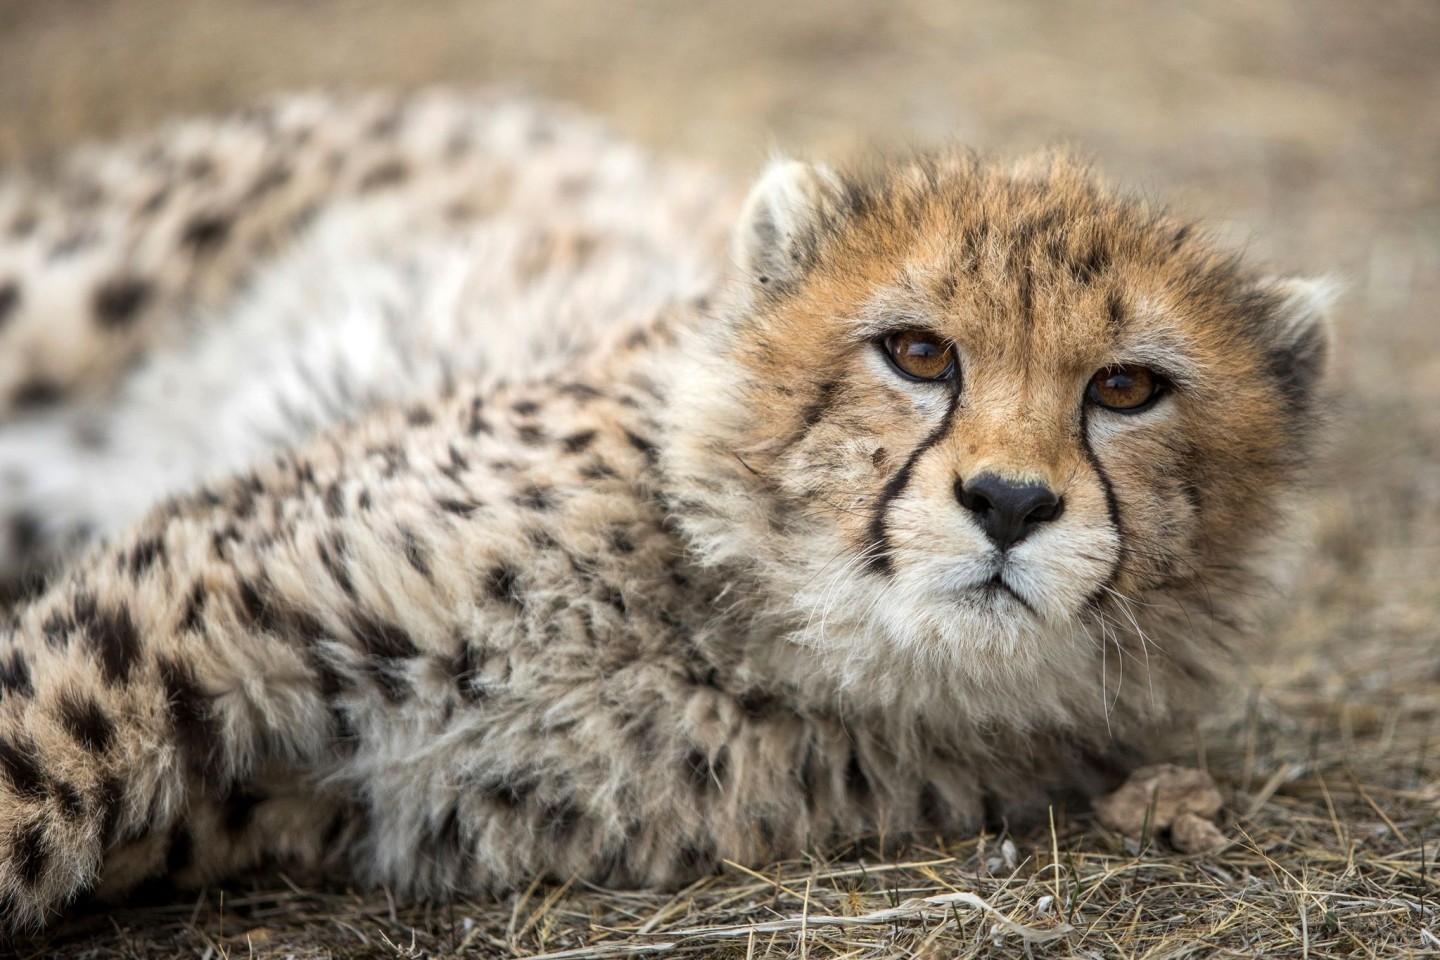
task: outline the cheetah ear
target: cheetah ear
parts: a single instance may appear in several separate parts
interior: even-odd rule
[[[830,167],[791,160],[773,161],[751,190],[743,206],[732,242],[732,254],[741,271],[752,283],[768,289],[777,289],[800,278],[824,234],[839,220],[843,188],[840,179]]]
[[[1312,396],[1325,372],[1330,350],[1329,314],[1341,291],[1340,283],[1328,278],[1275,277],[1261,281],[1262,291],[1273,305],[1269,312],[1269,333],[1271,340],[1268,358],[1272,374],[1288,396],[1302,405]]]

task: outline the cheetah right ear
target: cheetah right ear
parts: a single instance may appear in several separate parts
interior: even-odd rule
[[[791,160],[773,161],[752,189],[743,206],[732,241],[732,255],[743,274],[754,284],[769,289],[781,288],[802,275],[826,231],[833,228],[840,215],[843,188],[839,178],[830,167]]]
[[[1340,284],[1331,278],[1310,279],[1294,277],[1271,277],[1261,281],[1261,287],[1273,304],[1268,320],[1270,341],[1268,359],[1272,374],[1286,394],[1297,404],[1308,404],[1324,374],[1330,349],[1329,314],[1341,291]]]

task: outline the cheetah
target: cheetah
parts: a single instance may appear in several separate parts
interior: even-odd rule
[[[732,861],[752,865],[866,834],[926,836],[1021,820],[1110,791],[1163,731],[1213,689],[1228,647],[1245,636],[1257,587],[1276,575],[1278,543],[1322,422],[1328,287],[1255,270],[1173,214],[1113,191],[1064,154],[991,161],[956,148],[849,168],[775,161],[737,208],[728,263],[704,290],[633,310],[599,299],[584,345],[520,378],[439,377],[423,395],[391,395],[178,493],[61,568],[0,635],[0,926],[36,928],[81,896],[112,897],[157,874],[196,885],[268,862],[384,885],[409,898],[496,893],[543,878],[621,885],[678,885]]]

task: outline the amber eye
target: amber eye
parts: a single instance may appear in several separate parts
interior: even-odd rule
[[[1092,377],[1087,390],[1087,399],[1111,410],[1133,412],[1146,407],[1159,395],[1162,385],[1160,377],[1153,371],[1144,367],[1124,365],[1103,368]]]
[[[904,375],[914,380],[937,381],[949,379],[954,373],[955,363],[953,347],[941,338],[923,331],[910,330],[891,334],[883,342],[884,350],[895,367]]]

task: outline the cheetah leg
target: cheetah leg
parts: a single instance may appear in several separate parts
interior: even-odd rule
[[[203,883],[267,859],[320,867],[327,852],[346,847],[347,804],[321,784],[323,759],[335,753],[341,722],[323,697],[326,684],[312,645],[328,628],[307,612],[273,607],[230,565],[206,563],[214,522],[191,515],[183,521],[161,517],[115,549],[94,553],[26,608],[0,637],[0,932],[33,929],[53,919],[66,904],[88,894],[113,895],[161,872],[182,884]]]

